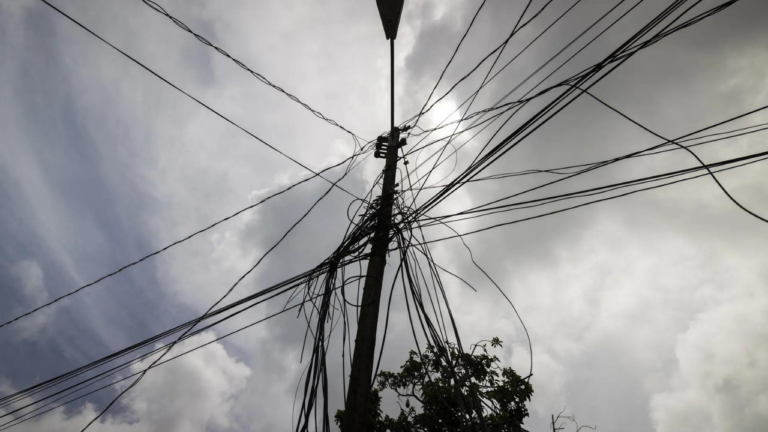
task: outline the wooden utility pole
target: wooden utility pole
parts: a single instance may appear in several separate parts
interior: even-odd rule
[[[348,389],[346,396],[345,417],[341,425],[343,432],[361,432],[369,430],[369,407],[375,351],[381,294],[392,222],[392,211],[395,194],[396,169],[398,160],[399,132],[394,123],[394,45],[404,0],[377,0],[377,4],[387,38],[390,42],[391,80],[391,128],[387,142],[382,189],[368,264],[361,303]]]

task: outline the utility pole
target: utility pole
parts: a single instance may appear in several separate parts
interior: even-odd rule
[[[385,157],[385,163],[382,190],[364,285],[346,400],[345,417],[342,426],[343,432],[362,432],[370,430],[369,419],[369,408],[381,294],[391,230],[392,212],[395,194],[395,185],[400,131],[394,125],[394,100],[395,96],[394,77],[394,45],[404,0],[377,0],[377,5],[387,38],[390,42],[391,104],[390,129],[385,156],[379,153],[383,139],[379,137],[375,157]]]

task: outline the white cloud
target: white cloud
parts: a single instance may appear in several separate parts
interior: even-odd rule
[[[24,307],[20,306],[16,307],[15,311],[17,315],[26,311],[29,305],[36,307],[48,301],[49,297],[45,284],[44,273],[37,261],[31,260],[22,260],[9,267],[10,272],[17,280],[20,291],[25,301]],[[44,328],[50,321],[53,314],[53,310],[43,310],[21,321],[17,325],[16,332],[13,333],[13,337],[18,340],[34,338],[40,330]]]
[[[38,263],[33,260],[24,260],[17,263],[11,267],[11,273],[15,275],[18,279],[22,288],[22,292],[30,303],[37,304],[44,302],[48,299],[48,294],[45,288],[43,271]]]
[[[140,383],[126,394],[121,401],[127,412],[119,416],[108,415],[100,424],[92,426],[94,430],[110,432],[141,432],[145,431],[186,432],[222,430],[231,425],[230,413],[251,372],[250,368],[229,355],[221,344],[215,343],[193,353],[177,359],[148,373]],[[68,416],[59,410],[23,424],[16,430],[25,431],[45,431],[78,430],[98,413],[93,405],[88,404],[75,415]],[[182,352],[213,340],[216,335],[212,332],[206,332],[177,345],[170,355]],[[131,367],[132,373],[142,370],[152,362],[148,359]]]
[[[678,367],[669,391],[659,393],[653,396],[651,404],[652,415],[658,432],[681,432],[707,430],[715,432],[726,431],[763,431],[768,423],[768,326],[768,299],[763,296],[746,296],[739,300],[726,303],[698,315],[687,332],[680,335],[675,349]]]

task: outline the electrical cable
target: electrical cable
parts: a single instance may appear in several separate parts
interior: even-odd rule
[[[507,222],[495,224],[490,226],[455,235],[427,241],[420,244],[431,244],[455,238],[462,237],[483,232],[494,229],[519,223],[542,218],[548,216],[562,213],[595,204],[632,195],[637,193],[655,189],[679,183],[697,178],[706,177],[710,177],[709,173],[705,173],[694,177],[678,180],[664,184],[649,187],[628,192],[618,195],[600,199],[549,212]],[[762,158],[755,161],[743,163],[741,166],[756,163],[761,161],[768,160],[767,158]],[[716,172],[733,169],[734,167],[722,169]]]
[[[561,172],[567,170],[571,170],[575,168],[586,168],[605,163],[610,161],[610,159],[596,162],[585,163],[554,168],[538,169],[530,169],[505,173],[494,174],[473,179],[466,183],[496,180],[538,174],[569,175],[575,172]],[[763,131],[768,130],[768,122],[756,125],[703,136],[690,138],[682,140],[677,140],[678,143],[688,142],[714,136],[737,132],[742,132],[732,135],[713,139],[692,144],[685,146],[689,148],[727,140],[744,136]],[[650,156],[681,150],[679,147],[668,149],[631,155],[628,159]],[[421,187],[421,189],[432,189],[444,187],[446,185],[433,185],[435,186]],[[749,131],[743,132],[745,129],[759,128]],[[669,145],[665,141],[664,146]]]
[[[488,207],[481,210],[464,211],[448,215],[428,217],[421,220],[430,222],[421,225],[427,227],[443,222],[447,219],[459,216],[483,213],[482,215],[451,220],[449,223],[472,219],[479,217],[515,210],[526,209],[545,205],[564,200],[596,195],[624,188],[638,185],[682,176],[700,171],[757,159],[756,161],[747,162],[737,166],[739,167],[761,161],[768,156],[768,151],[764,151],[723,161],[693,167],[611,184],[565,193],[492,207]],[[686,180],[690,180],[701,177],[697,175]],[[715,172],[732,169],[736,167],[726,168]]]
[[[160,5],[156,1],[150,0],[141,0],[146,6],[169,19],[180,28],[194,36],[201,43],[216,50],[221,55],[231,60],[238,66],[251,74],[261,82],[282,93],[317,117],[351,135],[353,138],[367,141],[340,125],[335,121],[327,117],[320,112],[314,109],[293,95],[271,82],[261,74],[252,70],[246,65],[240,61],[232,57],[226,51],[210,42],[206,38],[195,32],[187,25],[177,18],[171,15]]]
[[[339,166],[351,160],[354,160],[355,156],[352,156],[338,163],[323,169],[319,173],[295,183],[275,193],[264,198],[258,202],[241,209],[234,213],[224,218],[217,221],[210,225],[169,244],[132,262],[127,264],[112,272],[102,276],[69,292],[1,324],[0,328],[4,327],[35,313],[83,290],[99,283],[122,272],[127,269],[141,263],[146,260],[162,253],[173,247],[185,242],[196,236],[212,229],[217,226],[282,194],[289,191],[294,188],[319,176],[319,174],[323,173]]]
[[[486,167],[496,161],[574,101],[581,93],[569,99],[576,90],[571,85],[580,86],[595,78],[586,88],[594,86],[629,59],[632,55],[624,56],[625,51],[634,49],[637,42],[683,5],[686,0],[678,0],[664,10],[609,55],[601,62],[587,69],[588,73],[580,74],[577,79],[571,81],[566,90],[520,126],[492,149],[480,160],[468,168],[457,178],[422,205],[418,213],[422,214],[452,193],[466,181],[471,179]],[[713,10],[721,11],[738,0],[731,0],[694,17],[674,28],[679,29],[685,28],[688,22],[698,22],[702,16],[711,16]],[[687,12],[687,9],[674,20],[659,31],[657,35],[663,33],[668,36],[673,33],[666,32],[675,22]],[[597,74],[607,67],[608,71],[599,76]],[[635,49],[631,54],[639,52]],[[646,47],[650,45],[640,43]],[[654,39],[656,42],[661,39]],[[620,61],[615,59],[620,57]]]
[[[330,180],[326,179],[302,163],[291,157],[238,124],[172,83],[145,65],[112,44],[81,23],[50,3],[46,0],[39,0],[64,17],[83,29],[87,32],[112,48],[150,73],[186,96],[217,116],[234,126],[261,143],[304,169],[322,178],[328,183],[333,184]],[[360,198],[340,186],[336,185],[335,187],[343,191],[354,198]]]
[[[416,118],[411,130],[416,127],[429,101],[432,97],[450,65],[453,61],[460,48],[472,27],[473,27],[474,23],[480,12],[486,4],[486,0],[483,0],[482,2],[476,11],[462,37],[456,47],[452,55],[442,71],[425,102]],[[408,135],[410,138],[410,130]]]
[[[723,192],[737,207],[759,220],[768,223],[768,219],[761,216],[748,209],[733,197],[721,183],[707,165],[699,157],[699,156],[687,147],[673,140],[668,140],[662,136],[636,121],[586,90],[576,87],[576,88],[619,115],[647,132],[657,137],[677,146],[691,155],[706,169],[712,179]]]

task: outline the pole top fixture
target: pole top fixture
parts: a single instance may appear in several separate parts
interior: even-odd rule
[[[401,15],[404,3],[404,0],[376,0],[377,5],[382,23],[384,28],[386,39],[396,39]]]

